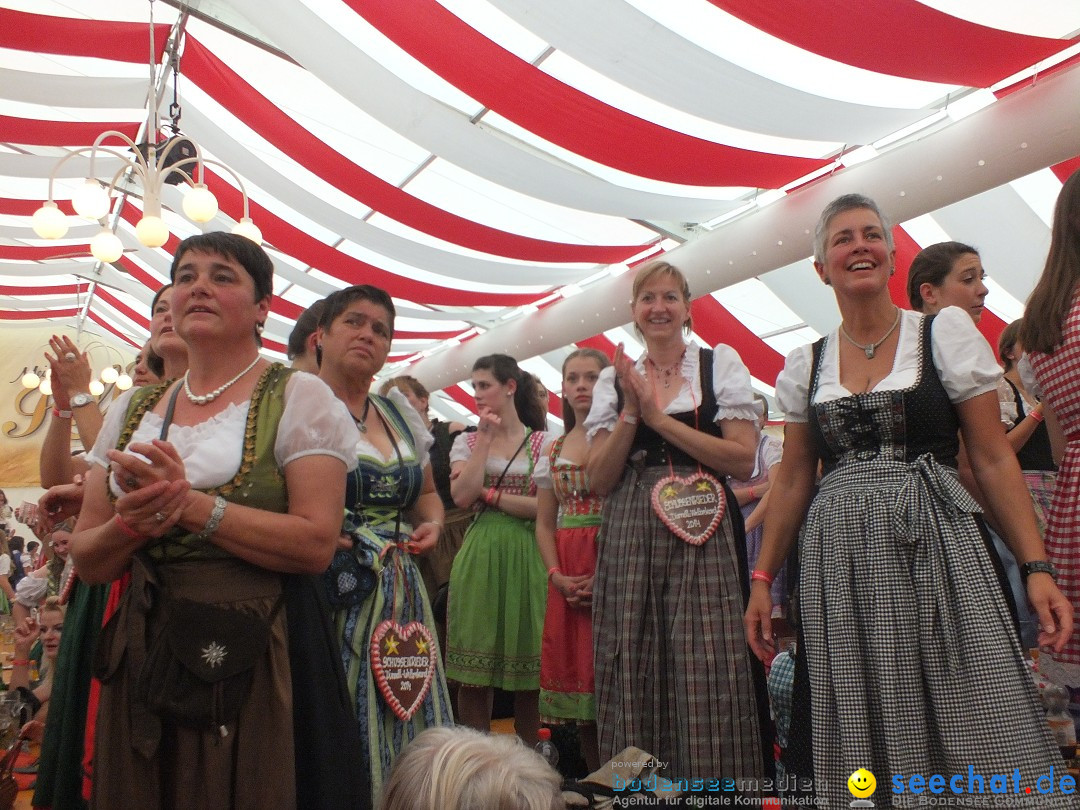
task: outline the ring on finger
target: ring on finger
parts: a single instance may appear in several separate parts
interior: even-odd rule
[[[137,487],[138,483],[137,478],[130,476],[125,479],[125,483],[128,489],[133,489]]]
[[[153,518],[156,522],[160,523],[166,521],[166,515],[159,511],[154,513]]]
[[[64,355],[64,359],[69,362],[73,362],[76,358],[76,355],[72,352],[68,352]]]

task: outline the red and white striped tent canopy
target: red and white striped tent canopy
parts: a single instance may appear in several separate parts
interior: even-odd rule
[[[215,0],[179,5],[170,0],[4,0],[0,5],[0,320],[53,320],[138,347],[147,337],[149,299],[167,277],[171,248],[199,228],[228,229],[241,215],[241,196],[227,172],[207,173],[222,210],[214,222],[198,227],[179,214],[182,189],[170,189],[164,200],[173,237],[162,249],[143,248],[133,234],[141,214],[138,187],[117,210],[125,255],[111,266],[94,263],[86,245],[100,226],[74,217],[63,241],[43,242],[31,231],[30,216],[47,196],[49,174],[59,158],[110,128],[145,138],[152,7],[159,108],[167,119],[175,82],[166,68],[169,38],[179,36],[180,129],[242,177],[277,273],[265,350],[280,358],[293,322],[305,306],[334,290],[360,281],[385,287],[398,303],[398,330],[386,373],[413,373],[442,394],[433,405],[458,419],[473,405],[465,379],[474,357],[499,350],[513,354],[557,393],[561,360],[573,344],[640,349],[626,324],[630,267],[665,251],[691,278],[697,341],[730,343],[741,353],[761,391],[770,394],[785,353],[836,325],[836,307],[811,270],[809,232],[824,202],[849,190],[870,194],[896,222],[899,302],[909,261],[921,246],[950,238],[979,247],[992,288],[982,328],[991,339],[1019,313],[1045,258],[1052,207],[1063,179],[1080,165],[1080,3],[1070,0],[1018,3],[1013,0],[798,0]],[[85,158],[66,161],[54,193],[63,211],[88,168]],[[103,161],[98,174],[107,180],[116,168]]]

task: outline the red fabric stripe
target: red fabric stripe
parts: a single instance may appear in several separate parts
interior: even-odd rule
[[[894,303],[902,309],[912,309],[907,292],[907,286],[910,264],[921,249],[914,239],[900,226],[894,226],[893,231],[894,244],[896,252],[895,261],[896,272],[889,282],[889,292]]]
[[[608,357],[609,361],[613,359],[617,346],[602,333],[593,336],[585,340],[579,340],[576,345],[580,347],[596,349],[604,354]]]
[[[0,198],[0,214],[15,216],[32,216],[43,204],[45,200],[32,200],[9,198]],[[69,200],[55,200],[61,211],[68,215],[75,215]]]
[[[137,342],[130,336],[120,331],[108,321],[94,311],[92,306],[88,313],[89,318],[99,325],[136,349],[141,349],[142,344]]]
[[[27,262],[38,262],[74,256],[74,255],[89,256],[88,242],[86,245],[74,244],[51,244],[40,246],[30,246],[0,245],[0,260]]]
[[[559,243],[513,234],[457,216],[419,199],[388,183],[344,157],[280,110],[194,38],[188,38],[183,61],[184,74],[263,137],[329,183],[374,209],[411,227],[449,242],[480,251],[524,261],[606,263],[618,262],[638,253],[643,246],[602,246]]]
[[[743,186],[775,188],[818,169],[826,161],[746,150],[694,137],[637,117],[609,105],[562,82],[493,42],[434,0],[412,0],[406,4],[392,0],[347,0],[349,6],[413,57],[476,100],[515,123],[557,145],[595,161],[634,175],[675,183],[706,186]]]
[[[106,130],[118,130],[134,140],[138,133],[139,124],[130,122],[79,122],[38,119],[29,119],[0,115],[0,131],[5,142],[41,146],[56,146],[79,147],[92,145],[98,136]],[[123,143],[119,138],[113,137],[105,140],[106,145],[115,146]]]
[[[66,285],[24,287],[15,285],[0,285],[0,295],[7,295],[19,297],[28,296],[71,295],[77,295],[86,291],[87,285],[70,284]]]
[[[44,310],[0,310],[0,319],[9,320],[34,320],[38,319],[72,317],[78,314],[78,308],[64,308],[66,309]]]
[[[1063,184],[1073,173],[1080,170],[1080,155],[1071,159],[1055,165],[1050,168]]]
[[[776,37],[804,49],[847,64],[873,71],[914,79],[965,86],[986,87],[1070,46],[1074,41],[1022,35],[976,24],[944,13],[914,0],[871,0],[859,4],[846,0],[804,0],[794,3],[771,3],[758,0],[710,0],[715,6]]]
[[[109,22],[35,14],[0,8],[0,47],[33,52],[94,57],[118,61],[146,64],[149,54],[149,23]],[[170,26],[166,24],[156,24],[155,28],[155,43],[158,62],[164,52]]]
[[[95,296],[106,303],[132,321],[145,329],[149,330],[149,318],[145,315],[138,313],[130,307],[122,302],[107,289],[100,285],[96,289]]]
[[[262,231],[267,242],[276,248],[302,261],[350,284],[372,284],[386,289],[392,296],[418,303],[452,306],[511,306],[531,303],[543,294],[533,293],[486,293],[473,290],[453,289],[410,279],[379,268],[343,253],[313,237],[249,199],[251,217]],[[222,209],[239,219],[242,209],[242,197],[238,190],[207,170],[205,177],[207,184],[217,197]]]
[[[454,385],[443,389],[443,393],[447,395],[456,402],[466,408],[472,413],[476,414],[476,405],[475,398],[466,393],[459,385]]]
[[[784,364],[784,358],[745,326],[711,295],[706,295],[693,302],[691,308],[695,332],[710,345],[725,343],[733,348],[740,356],[752,375],[763,382],[773,385]]]

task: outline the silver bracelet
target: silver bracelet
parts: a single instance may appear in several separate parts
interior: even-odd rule
[[[201,531],[198,535],[199,539],[204,540],[209,539],[218,528],[223,518],[227,504],[227,502],[221,495],[215,497],[213,508],[209,518]]]

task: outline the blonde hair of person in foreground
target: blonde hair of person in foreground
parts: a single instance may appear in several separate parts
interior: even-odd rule
[[[562,810],[565,806],[560,790],[560,776],[535,752],[526,747],[516,735],[489,735],[464,727],[435,727],[426,730],[416,737],[396,762],[383,792],[379,810]]]

